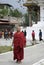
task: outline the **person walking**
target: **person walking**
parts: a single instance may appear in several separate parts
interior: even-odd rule
[[[33,29],[32,34],[32,39],[34,42],[35,38],[35,33]]]
[[[39,39],[41,42],[42,38],[42,32],[40,28],[39,33]]]
[[[25,38],[26,37],[26,33],[27,34],[25,29],[24,34]]]
[[[14,54],[13,59],[16,60],[17,64],[18,63],[22,62],[20,61],[23,60],[24,56],[24,48],[26,45],[26,39],[23,32],[20,31],[21,29],[19,25],[17,28],[17,30],[14,34],[13,41],[12,46],[13,44],[13,56]]]
[[[4,37],[7,41],[8,37],[8,32],[7,28],[4,32]]]

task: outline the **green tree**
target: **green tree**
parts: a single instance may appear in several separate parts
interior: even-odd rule
[[[32,19],[36,24],[37,22],[37,18],[38,20],[37,13],[38,12],[33,11],[32,14]]]
[[[2,11],[0,11],[0,15],[1,13],[4,17],[5,16],[8,14],[8,9],[2,9]]]
[[[13,11],[11,9],[10,15],[16,17],[22,17],[22,13],[20,12],[16,9]]]
[[[27,13],[24,15],[25,19],[25,25],[28,26],[29,26],[29,18]]]

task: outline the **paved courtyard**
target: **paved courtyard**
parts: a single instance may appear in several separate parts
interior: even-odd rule
[[[44,65],[44,59],[41,59],[41,60],[33,64],[34,65]]]
[[[42,59],[44,59],[44,43],[40,42],[41,43],[30,47],[25,48],[24,51],[24,59],[21,64],[18,64],[21,65],[28,65],[26,64],[31,65],[32,65],[37,62],[41,60]],[[9,52],[1,54],[0,55],[0,65],[18,65],[14,60],[13,62],[13,51]]]
[[[0,46],[8,46],[12,45],[12,43],[13,39],[7,39],[7,40],[3,38],[1,38],[0,41]],[[31,40],[27,40],[27,45],[32,45]]]

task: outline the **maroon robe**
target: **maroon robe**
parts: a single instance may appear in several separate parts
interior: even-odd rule
[[[26,45],[26,39],[23,32],[16,32],[14,35],[13,43],[14,47],[13,49],[14,53],[14,60],[17,59],[18,60],[22,60],[24,57],[24,48]]]
[[[34,42],[35,38],[35,32],[32,32],[32,39]]]

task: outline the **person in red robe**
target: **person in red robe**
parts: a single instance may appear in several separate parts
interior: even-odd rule
[[[14,46],[13,49],[13,55],[14,55],[13,59],[16,60],[18,61],[16,62],[21,62],[21,61],[24,57],[24,48],[26,45],[26,37],[25,37],[23,32],[20,31],[20,27],[17,27],[17,30],[15,34],[14,33],[13,45]]]
[[[32,39],[34,42],[35,38],[35,33],[33,29],[32,34]]]

